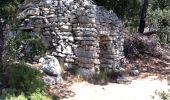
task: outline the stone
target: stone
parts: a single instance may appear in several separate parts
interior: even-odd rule
[[[72,63],[74,63],[75,60],[71,58],[65,58],[65,62]]]
[[[49,18],[49,20],[51,23],[58,22],[58,19],[56,18]]]
[[[68,36],[68,40],[71,42],[74,42],[74,38],[75,37],[71,36],[69,38]]]
[[[70,46],[66,46],[64,50],[61,52],[64,54],[73,54],[72,47]]]
[[[43,82],[44,80],[45,85],[52,86],[50,85],[54,85],[58,82],[55,81],[57,80],[56,77],[52,76],[45,76],[47,77],[43,77]]]
[[[87,31],[76,31],[75,34],[77,37],[82,37],[80,36],[85,37],[95,37],[96,39],[97,35],[95,32]]]
[[[77,71],[78,74],[85,77],[91,77],[95,74],[95,70],[93,69],[83,68],[79,68]]]
[[[46,2],[44,1],[39,2],[38,0],[33,0],[37,2],[36,4],[30,1],[32,5],[28,4],[21,5],[19,12],[19,16],[21,19],[21,26],[19,29],[32,31],[35,33],[39,33],[46,48],[49,48],[50,53],[57,57],[64,59],[64,63],[69,63],[64,65],[67,66],[71,66],[70,62],[71,63],[76,64],[81,68],[82,67],[85,69],[81,69],[80,73],[82,73],[85,75],[86,72],[91,72],[97,66],[103,67],[107,69],[114,70],[120,70],[121,65],[122,61],[120,60],[124,59],[124,55],[123,50],[124,46],[123,29],[123,25],[114,12],[106,10],[104,7],[98,6],[91,0],[53,0],[53,2],[50,0]],[[56,73],[53,67],[51,73]],[[38,32],[33,30],[38,29]],[[50,66],[47,63],[46,66]]]
[[[128,77],[123,76],[122,77],[118,77],[116,81],[118,82],[116,83],[123,84],[130,84],[132,82],[126,78]]]
[[[98,45],[97,41],[81,41],[80,45],[81,44],[83,46],[91,46]]]
[[[61,68],[60,64],[59,63],[58,59],[53,56],[48,55],[43,58],[40,58],[39,61],[42,65],[42,70],[47,74],[51,76],[61,76],[62,71]]]
[[[132,76],[138,76],[140,74],[139,70],[135,69],[137,70],[130,70],[129,74]]]
[[[69,20],[74,19],[76,18],[76,15],[75,14],[72,14],[68,15],[68,19],[69,18],[71,19]]]
[[[114,62],[114,60],[112,59],[101,58],[100,61],[101,63],[106,64],[113,64]]]
[[[40,14],[38,13],[40,13],[38,8],[28,7],[30,8],[26,8],[23,12],[22,10],[22,13],[19,14],[18,18],[23,19],[27,17],[28,16],[35,16]]]
[[[72,31],[72,27],[70,26],[64,25],[60,27],[60,30],[63,32],[71,32]]]
[[[79,63],[78,65],[84,68],[94,68],[95,66],[95,64],[87,64]]]
[[[98,58],[99,56],[95,50],[96,49],[89,51],[87,51],[83,48],[78,48],[74,51],[76,56],[81,57],[94,58]]]
[[[64,63],[64,69],[67,70],[72,69],[73,68],[73,64],[71,63]]]
[[[48,36],[50,35],[50,31],[45,31],[43,34],[43,35]]]
[[[100,63],[99,59],[95,59],[83,57],[79,57],[75,60],[81,63],[88,64],[100,64]]]
[[[114,66],[111,64],[104,64],[102,62],[100,66],[106,68],[112,68]]]
[[[114,59],[115,57],[115,55],[113,55],[109,54],[111,55],[103,54],[100,56],[103,58],[110,59]]]
[[[58,76],[59,77],[51,76],[43,76],[43,78],[42,78],[45,84],[46,85],[50,86],[54,85],[58,83],[62,83],[63,81],[62,77]]]
[[[86,16],[80,16],[78,19],[79,22],[82,23],[95,23],[96,19],[95,18],[91,18]]]
[[[55,32],[51,32],[51,35],[56,36],[58,34]]]
[[[67,55],[61,53],[59,53],[56,55],[63,58]]]
[[[97,40],[93,37],[75,37],[75,40],[79,40],[80,42],[80,40],[87,41],[93,41]]]

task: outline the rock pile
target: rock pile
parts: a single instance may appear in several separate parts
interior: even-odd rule
[[[108,11],[104,8],[96,5],[93,1],[89,0],[43,0],[45,1],[37,0],[32,0],[32,2],[25,2],[20,8],[20,12],[18,17],[23,21],[21,25],[20,30],[30,30],[38,34],[42,35],[45,44],[50,50],[53,55],[64,59],[64,66],[69,68],[75,65],[80,67],[80,73],[84,72],[93,73],[97,68],[104,67],[110,69],[116,69],[120,67],[124,58],[123,49],[124,38],[123,40],[123,27],[121,22],[116,15],[116,14],[111,11]]]

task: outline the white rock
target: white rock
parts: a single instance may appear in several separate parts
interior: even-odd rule
[[[64,32],[68,32],[72,31],[72,27],[67,25],[64,25],[60,27],[60,30]]]
[[[64,49],[62,52],[64,54],[73,54],[72,47],[70,46],[68,46],[65,48]]]
[[[49,75],[54,76],[61,76],[62,71],[61,68],[60,64],[59,63],[58,59],[53,56],[48,55],[43,58],[40,58],[39,61],[42,65],[42,70]]]

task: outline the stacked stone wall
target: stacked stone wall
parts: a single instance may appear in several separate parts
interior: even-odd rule
[[[21,25],[20,30],[32,30],[33,32],[41,34],[43,38],[45,45],[51,50],[51,54],[64,59],[64,64],[66,67],[70,67],[74,65],[79,66],[80,71],[93,71],[101,67],[112,69],[119,68],[124,58],[123,49],[123,42],[124,42],[122,30],[124,29],[121,22],[116,15],[116,14],[111,11],[108,11],[104,8],[96,5],[93,1],[89,0],[46,0],[42,1],[34,0],[31,2],[25,2],[20,8],[20,12],[18,17],[23,21]]]

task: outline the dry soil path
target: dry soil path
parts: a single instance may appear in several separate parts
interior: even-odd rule
[[[124,84],[108,83],[110,84],[102,86],[100,85],[96,85],[85,82],[81,82],[75,83],[70,87],[73,92],[75,92],[76,95],[75,96],[70,98],[64,99],[62,100],[161,100],[156,97],[155,99],[152,99],[152,95],[153,96],[155,91],[157,90],[162,91],[167,91],[169,87],[167,84],[167,80],[165,79],[160,80],[157,76],[149,76],[149,77],[142,79],[140,79],[132,80],[131,84],[126,85]]]

